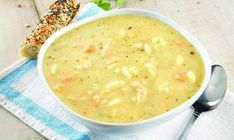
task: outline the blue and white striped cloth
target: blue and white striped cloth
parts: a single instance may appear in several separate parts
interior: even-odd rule
[[[186,111],[176,118],[161,126],[133,136],[125,136],[111,137],[100,135],[90,131],[68,116],[66,114],[56,103],[50,96],[47,89],[46,89],[38,75],[36,66],[37,64],[36,60],[29,60],[25,59],[14,64],[2,72],[0,74],[0,105],[9,111],[21,120],[44,136],[49,139],[64,140],[62,139],[81,140],[88,140],[92,139],[105,140],[131,140],[129,139],[140,140],[142,139],[147,140],[153,140],[157,139],[162,140],[173,140],[186,121],[185,121],[191,113],[191,109]],[[189,139],[224,139],[228,140],[234,139],[234,96],[229,93],[224,103],[222,103],[221,107],[212,112],[204,114],[197,122],[199,122],[195,126],[196,130],[192,130]],[[94,4],[90,3],[84,7],[74,19],[73,22],[95,15],[103,11]],[[213,132],[209,130],[210,134],[204,133],[203,130],[208,130],[210,127],[214,128]],[[216,118],[217,122],[211,122],[212,118]],[[230,121],[222,121],[225,119]],[[201,124],[207,124],[205,126]]]

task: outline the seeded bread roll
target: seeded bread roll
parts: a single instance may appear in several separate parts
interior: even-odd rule
[[[80,4],[75,0],[57,0],[51,5],[49,7],[46,14],[42,17],[30,34],[26,39],[23,45],[21,46],[20,51],[20,55],[24,57],[33,58],[37,58],[40,48],[45,41],[56,31],[69,24],[69,23],[73,18],[79,9]]]

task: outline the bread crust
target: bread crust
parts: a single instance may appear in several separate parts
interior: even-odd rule
[[[57,0],[52,4],[50,5],[47,11],[47,12],[40,20],[22,45],[19,52],[22,57],[35,58],[33,59],[37,58],[39,52],[41,47],[46,40],[47,39],[55,32],[65,26],[68,25],[78,11],[80,6],[80,4],[75,0]]]

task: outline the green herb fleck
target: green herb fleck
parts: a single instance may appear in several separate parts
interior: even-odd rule
[[[105,10],[109,10],[113,8],[112,7],[111,2],[110,2],[106,0],[89,0],[92,2],[96,4],[101,8]],[[124,7],[125,4],[127,0],[115,0],[116,2],[117,7],[120,8]],[[144,0],[137,0],[135,1],[139,1],[139,2]]]
[[[101,8],[105,10],[110,10],[112,8],[111,3],[105,0],[92,0],[90,1],[96,4]]]
[[[123,7],[125,5],[126,1],[127,0],[116,0],[118,8],[119,7]]]
[[[110,10],[112,7],[110,3],[109,2],[105,2],[98,5],[98,6],[105,10]]]

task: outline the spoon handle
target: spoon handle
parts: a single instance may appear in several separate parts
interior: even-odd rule
[[[186,140],[187,137],[194,123],[197,119],[200,114],[201,113],[199,113],[195,111],[194,112],[193,114],[184,128],[181,132],[178,138],[176,139],[179,140]]]

